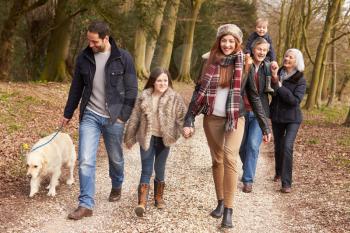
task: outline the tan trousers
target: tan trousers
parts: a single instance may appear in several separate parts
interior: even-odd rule
[[[228,208],[232,208],[234,195],[237,188],[238,177],[237,166],[237,160],[244,131],[244,126],[245,120],[243,116],[238,119],[237,130],[229,132],[225,132],[225,126],[226,118],[217,116],[204,116],[203,125],[210,150],[212,159],[212,169],[217,198],[219,200],[224,200],[224,206]]]

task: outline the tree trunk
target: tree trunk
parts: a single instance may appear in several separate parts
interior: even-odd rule
[[[194,32],[197,18],[202,4],[205,0],[196,0],[193,7],[191,15],[191,20],[187,23],[186,27],[187,27],[185,40],[184,43],[184,48],[181,61],[179,73],[178,80],[184,82],[191,82],[190,70],[191,66],[191,60],[193,45]]]
[[[283,59],[283,54],[285,50],[284,46],[283,45],[283,41],[285,33],[285,16],[284,18],[285,12],[284,14],[285,10],[286,0],[282,0],[281,3],[281,10],[279,24],[279,33],[277,47],[277,58],[278,64],[281,64]]]
[[[55,8],[54,28],[51,33],[47,51],[47,55],[44,69],[40,77],[40,81],[51,81],[60,82],[69,80],[71,77],[67,69],[66,64],[66,60],[68,53],[70,42],[70,28],[72,22],[68,15],[66,11],[68,7],[69,0],[58,0],[57,4]]]
[[[290,48],[291,42],[292,32],[290,30],[292,27],[293,22],[292,22],[293,17],[292,17],[294,9],[293,4],[291,3],[289,3],[289,8],[285,25],[285,30],[286,28],[285,34],[286,36],[284,42],[284,48],[286,49]]]
[[[172,53],[175,31],[177,20],[177,16],[180,3],[180,0],[172,0],[167,2],[170,4],[169,9],[167,13],[168,16],[164,25],[161,36],[160,37],[160,47],[157,53],[158,55],[156,59],[155,65],[158,66],[162,67],[166,69],[169,69]]]
[[[151,24],[151,20],[149,12],[152,1],[150,0],[136,0],[135,3],[137,23],[135,34],[134,45],[134,54],[136,74],[139,79],[143,79],[147,78],[149,74],[147,70],[145,65],[146,45],[147,28],[149,28]]]
[[[310,88],[308,96],[306,102],[305,106],[307,110],[314,108],[317,100],[317,89],[319,85],[320,78],[320,74],[323,58],[327,44],[328,41],[330,37],[330,31],[332,26],[334,25],[336,12],[339,5],[339,3],[341,7],[343,0],[335,0],[331,2],[333,3],[329,3],[328,10],[325,22],[323,31],[317,50],[315,61],[315,63],[312,74],[312,79]]]
[[[305,11],[302,11],[303,24],[302,31],[302,39],[303,37],[302,43],[302,47],[300,48],[304,48],[307,55],[308,56],[311,63],[314,64],[314,62],[311,56],[311,53],[308,44],[307,30],[310,24],[313,11],[312,10],[312,4],[311,0],[308,0],[307,3],[307,12],[305,15]]]
[[[342,84],[339,91],[339,96],[338,100],[342,102],[343,100],[344,93],[347,88],[347,87],[350,82],[350,75],[346,73]]]
[[[325,53],[324,57],[323,55],[323,60],[320,73],[320,78],[319,85],[317,89],[317,105],[319,108],[322,104],[322,100],[321,96],[326,74],[327,64],[328,53],[327,52],[328,48],[326,48]]]
[[[149,35],[146,47],[145,68],[146,66],[147,71],[150,71],[151,67],[151,65],[155,50],[157,41],[160,31],[163,19],[163,15],[167,0],[162,0],[157,3],[156,14],[153,25],[153,29]]]
[[[305,10],[305,0],[299,0],[295,2],[296,6],[297,14],[297,18],[295,14],[294,17],[296,18],[297,22],[297,25],[292,29],[296,32],[294,40],[293,48],[297,48],[301,49],[302,39],[302,34],[303,20],[302,16],[304,15],[301,12]]]
[[[337,60],[336,51],[337,53],[336,46],[337,41],[334,41],[331,48],[331,55],[332,69],[332,73],[330,79],[328,75],[328,77],[325,81],[323,85],[322,92],[322,100],[324,100],[328,98],[328,101],[327,106],[328,106],[332,105],[333,99],[334,101],[335,96],[337,81]],[[341,10],[341,5],[339,5],[337,11],[335,22],[339,21],[340,14],[342,9]],[[333,27],[331,34],[331,38],[335,38],[337,30],[337,27]],[[331,93],[330,95],[328,94],[329,82],[331,81],[332,81]]]
[[[350,127],[350,107],[349,110],[348,114],[344,123],[345,126]]]
[[[22,14],[21,13],[28,3],[28,0],[15,0],[11,9],[8,17],[4,22],[0,37],[0,55],[1,53],[0,60],[0,80],[10,80],[9,73],[11,57],[12,57],[13,43],[13,36],[15,32],[17,24]]]
[[[136,29],[134,47],[135,66],[137,77],[140,79],[144,79],[148,77],[148,72],[145,66],[145,62],[146,42],[146,34],[143,27],[141,26]]]

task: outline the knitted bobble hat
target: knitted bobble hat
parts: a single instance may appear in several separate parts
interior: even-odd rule
[[[243,39],[243,34],[240,28],[234,24],[223,24],[225,25],[221,25],[218,29],[216,37],[218,38],[224,35],[230,34],[231,35],[238,39],[239,43],[241,44]]]

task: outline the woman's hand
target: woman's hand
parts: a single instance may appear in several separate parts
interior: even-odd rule
[[[194,131],[194,128],[192,127],[184,127],[183,130],[183,136],[186,138],[188,138],[192,136]]]

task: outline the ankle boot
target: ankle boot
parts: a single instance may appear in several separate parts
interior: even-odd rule
[[[155,206],[159,209],[163,209],[165,207],[165,203],[163,197],[164,190],[165,186],[165,182],[163,181],[161,182],[154,180],[154,196]]]
[[[135,212],[138,217],[143,217],[147,203],[149,188],[149,184],[143,183],[139,185],[138,190],[138,205],[135,209]]]
[[[218,204],[216,208],[210,213],[211,216],[215,218],[219,218],[223,215],[224,209],[224,201],[222,200],[218,200]]]
[[[232,222],[232,213],[233,209],[231,208],[226,208],[225,206],[222,220],[222,222],[221,226],[224,228],[231,228],[233,227]]]

